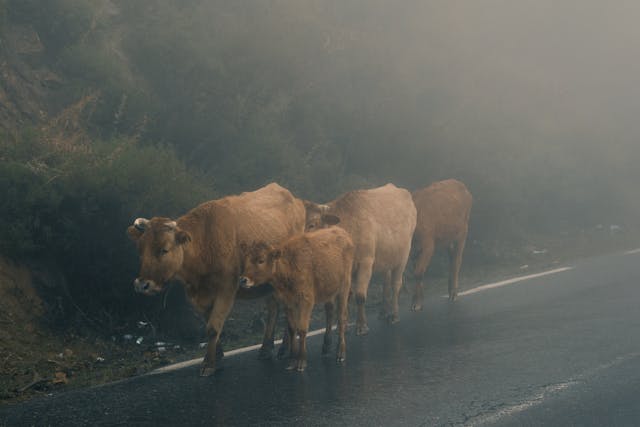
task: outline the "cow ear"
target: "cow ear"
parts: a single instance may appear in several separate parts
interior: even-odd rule
[[[187,232],[183,230],[177,230],[175,233],[175,242],[181,245],[185,244],[191,241],[192,239],[191,235]]]
[[[132,241],[137,242],[144,232],[132,225],[127,228],[127,233],[129,237]]]
[[[329,226],[335,225],[339,223],[340,223],[340,219],[338,216],[330,214],[323,214],[321,218],[323,223]]]

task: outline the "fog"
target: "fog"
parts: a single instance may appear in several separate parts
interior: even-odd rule
[[[96,333],[149,369],[151,342],[172,343],[174,337],[194,342],[204,339],[204,325],[179,285],[172,283],[161,298],[142,298],[131,285],[141,270],[140,256],[124,232],[136,218],[167,217],[175,220],[203,202],[278,182],[299,198],[325,204],[347,191],[392,183],[413,191],[449,177],[463,181],[474,196],[462,265],[460,291],[509,277],[566,266],[576,270],[566,281],[543,278],[513,300],[494,292],[482,300],[443,305],[449,265],[446,251],[437,252],[425,278],[429,306],[420,316],[427,323],[416,327],[434,359],[425,362],[441,374],[448,391],[454,363],[445,353],[464,342],[497,344],[499,354],[547,363],[551,347],[577,367],[567,336],[612,351],[602,340],[583,340],[582,332],[593,336],[592,320],[605,329],[627,332],[630,319],[619,317],[619,303],[632,301],[633,263],[631,255],[640,235],[639,167],[640,151],[640,1],[585,0],[0,0],[0,245],[0,270],[9,270],[4,308],[20,357],[0,357],[15,373],[11,386],[0,383],[0,395],[22,397],[21,392],[41,383],[42,366],[64,367],[36,357],[66,356],[70,341],[92,342]],[[224,326],[224,344],[239,345],[259,336],[261,310],[257,301],[238,304]],[[94,370],[98,362],[107,370],[122,359],[93,349],[84,356],[69,347],[83,362],[67,367]],[[382,301],[382,276],[374,277],[366,305],[372,310]],[[410,259],[400,303],[407,309],[415,280]],[[618,260],[577,263],[577,258],[617,251],[624,253]],[[514,352],[504,333],[536,346]],[[533,335],[519,332],[545,318],[549,329]],[[471,389],[478,408],[505,408],[496,401],[484,401]],[[488,341],[482,318],[499,327],[494,341]],[[606,359],[578,344],[573,348],[600,364]],[[511,359],[490,358],[490,366],[520,366]],[[545,384],[560,384],[567,379],[529,374]],[[173,258],[190,267],[184,256],[208,245],[197,245]],[[202,277],[217,287],[216,273],[175,276]],[[12,276],[23,277],[28,293],[11,284]],[[467,392],[470,377],[463,371],[457,378]],[[452,332],[450,320],[457,316],[461,335]],[[549,336],[562,332],[558,346],[549,345]],[[24,307],[24,319],[11,317],[15,307]],[[468,371],[503,380],[481,368]],[[108,375],[127,375],[121,365]],[[431,345],[450,341],[441,352]],[[500,316],[512,329],[494,323]],[[508,392],[533,390],[515,385]],[[485,382],[475,382],[479,390],[489,390]],[[400,351],[400,365],[410,360]],[[42,345],[54,333],[55,343]],[[601,333],[614,342],[617,335]]]
[[[435,179],[457,177],[464,180],[478,197],[477,214],[495,217],[496,211],[512,210],[520,222],[540,223],[543,228],[549,223],[596,225],[602,222],[629,221],[638,211],[636,192],[639,123],[636,116],[640,109],[637,83],[640,31],[635,22],[640,13],[640,5],[633,2],[565,1],[492,1],[386,2],[347,2],[298,3],[274,2],[275,13],[290,13],[288,19],[299,24],[283,28],[285,40],[296,40],[320,33],[324,38],[321,51],[312,56],[308,44],[295,43],[291,62],[280,67],[294,67],[294,81],[300,77],[311,97],[333,97],[326,102],[340,112],[325,123],[328,128],[342,127],[332,142],[348,147],[345,157],[346,171],[365,177],[366,183],[379,184],[389,180],[415,189]],[[363,185],[357,180],[345,187]],[[314,26],[304,25],[305,19],[313,21]]]
[[[194,1],[177,5],[164,1],[140,2],[133,6],[120,3],[121,13],[131,18],[122,44],[139,76],[143,75],[161,106],[147,139],[173,143],[188,163],[211,174],[219,193],[243,191],[276,179],[304,198],[327,201],[348,190],[392,182],[415,190],[435,180],[453,177],[463,180],[475,196],[474,219],[485,235],[516,233],[522,229],[546,232],[616,223],[633,226],[640,207],[636,193],[639,123],[638,68],[640,29],[635,24],[640,8],[635,2],[563,1],[406,1],[398,4],[385,1],[311,2],[282,0],[258,3]]]
[[[583,210],[595,210],[599,213],[591,221],[621,221],[618,210],[623,206],[637,212],[636,190],[639,128],[637,117],[640,101],[637,84],[640,30],[634,22],[640,12],[640,6],[634,2],[554,1],[529,1],[445,2],[406,2],[400,18],[389,17],[383,28],[394,46],[388,49],[400,77],[407,83],[408,104],[415,108],[416,122],[426,125],[425,143],[445,145],[437,175],[444,176],[451,172],[487,189],[511,193],[516,182],[522,194],[540,204],[557,197],[573,199],[577,209],[568,208],[570,221]]]
[[[111,282],[123,283],[119,293],[129,296],[131,271],[137,267],[130,243],[116,232],[137,217],[166,216],[176,218],[204,200],[255,189],[275,180],[301,198],[324,203],[349,190],[391,183],[414,190],[440,179],[460,178],[475,196],[471,216],[469,259],[475,253],[482,262],[496,260],[493,241],[508,242],[509,250],[558,238],[609,229],[635,231],[640,208],[637,194],[640,123],[639,119],[640,4],[630,1],[417,1],[394,2],[379,0],[324,1],[120,0],[8,0],[0,3],[0,53],[7,84],[0,93],[4,101],[0,113],[0,126],[8,135],[0,153],[5,199],[0,218],[13,225],[0,231],[0,252],[17,259],[56,256],[73,284],[109,282],[100,288],[112,293]]]

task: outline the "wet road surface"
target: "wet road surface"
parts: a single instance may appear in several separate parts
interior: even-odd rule
[[[309,366],[303,374],[285,371],[283,361],[258,361],[254,351],[226,358],[224,370],[209,378],[197,377],[197,366],[158,375],[140,377],[95,388],[67,392],[0,409],[0,426],[29,425],[94,425],[166,425],[175,426],[206,425],[395,426],[502,425],[623,426],[640,424],[640,253],[622,253],[576,262],[573,269],[464,295],[451,305],[445,298],[430,298],[421,313],[402,312],[400,324],[389,326],[370,318],[370,335],[356,338],[351,327],[347,337],[347,363],[338,367],[332,358],[320,358],[321,336],[309,339]]]

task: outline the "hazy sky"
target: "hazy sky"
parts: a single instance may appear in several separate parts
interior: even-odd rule
[[[512,1],[489,0],[485,1],[460,1],[418,2],[420,13],[413,14],[414,21],[410,25],[408,41],[418,66],[409,68],[424,72],[430,85],[437,84],[450,104],[444,115],[482,116],[483,120],[497,120],[502,126],[525,125],[542,132],[558,133],[587,130],[625,139],[636,136],[639,130],[637,116],[640,111],[640,97],[638,79],[640,68],[640,3],[629,1]]]

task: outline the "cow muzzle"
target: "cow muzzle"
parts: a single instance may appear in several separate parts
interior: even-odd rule
[[[254,282],[252,280],[245,276],[241,276],[239,279],[239,285],[241,288],[248,289],[252,288],[254,286]]]
[[[160,292],[163,289],[159,286],[152,280],[138,278],[134,280],[134,288],[136,292],[146,295],[154,295]]]

